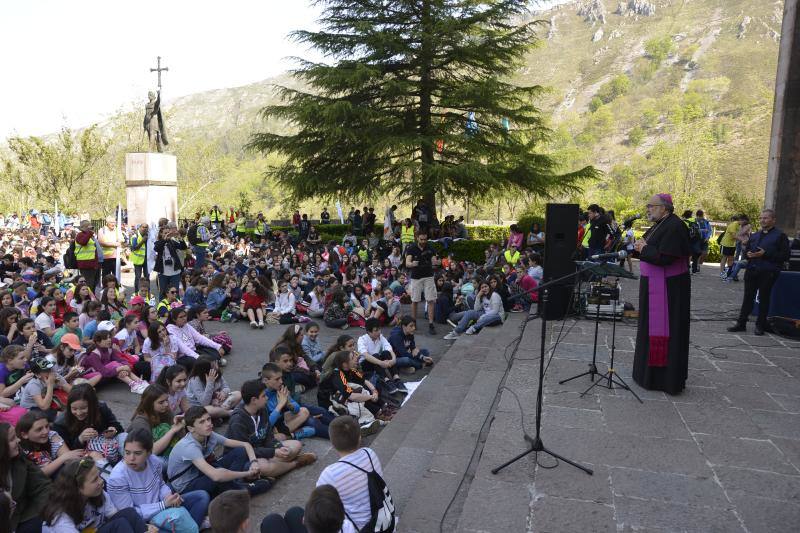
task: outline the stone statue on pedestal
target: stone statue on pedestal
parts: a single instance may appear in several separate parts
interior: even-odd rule
[[[148,150],[162,153],[165,146],[169,144],[166,136],[166,132],[160,104],[160,90],[157,94],[151,91],[148,94],[149,100],[145,106],[145,114],[143,124],[144,129],[148,137]]]

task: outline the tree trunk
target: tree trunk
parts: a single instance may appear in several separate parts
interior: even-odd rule
[[[421,146],[422,171],[418,179],[427,181],[427,169],[435,164],[433,143],[429,142],[432,132],[432,72],[434,47],[430,37],[432,25],[430,0],[423,0],[421,10],[422,36],[420,50],[420,88],[419,111],[419,132],[424,139]],[[436,215],[436,198],[435,183],[422,182],[423,198],[430,211],[431,221]]]

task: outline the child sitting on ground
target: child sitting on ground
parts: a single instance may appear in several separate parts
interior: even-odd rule
[[[398,392],[407,394],[407,390],[397,374],[396,356],[390,344],[381,333],[379,320],[373,318],[367,320],[365,326],[367,333],[358,338],[358,344],[359,362],[366,376],[370,378],[374,375],[385,388],[390,395]]]
[[[279,432],[287,437],[299,440],[316,436],[315,423],[316,419],[309,420],[310,416],[309,410],[301,406],[291,398],[291,394],[283,383],[283,373],[279,366],[274,363],[266,363],[262,369],[261,376],[262,381],[266,386],[267,403],[266,408],[269,414],[269,421],[270,425],[277,428]]]
[[[39,410],[45,413],[49,421],[54,421],[59,411],[62,410],[71,387],[64,379],[53,370],[54,364],[50,359],[37,357],[31,360],[30,366],[34,377],[23,387],[20,397],[20,407],[31,410]]]
[[[287,473],[293,469],[311,464],[317,459],[313,453],[302,453],[302,442],[295,440],[277,441],[273,435],[273,429],[269,423],[269,415],[266,410],[267,398],[265,393],[266,387],[261,380],[251,380],[244,383],[241,388],[242,403],[237,406],[231,417],[226,435],[230,439],[238,441],[248,442],[252,445],[258,460],[261,476],[278,477]]]

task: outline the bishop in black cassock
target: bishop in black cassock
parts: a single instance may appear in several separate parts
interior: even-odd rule
[[[672,197],[668,194],[660,194],[652,197],[647,206],[648,218],[653,225],[634,245],[640,261],[639,315],[633,374],[633,380],[647,390],[660,390],[674,395],[680,393],[684,388],[687,377],[690,327],[690,302],[691,286],[688,262],[692,253],[687,225],[673,213]]]

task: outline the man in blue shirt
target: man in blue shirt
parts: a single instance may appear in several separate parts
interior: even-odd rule
[[[727,328],[731,332],[740,332],[746,330],[746,323],[753,307],[757,290],[759,294],[759,310],[754,332],[755,335],[763,335],[765,331],[771,331],[767,323],[767,316],[770,305],[771,293],[773,286],[790,255],[788,238],[784,232],[775,227],[775,212],[770,209],[766,209],[761,212],[760,218],[761,230],[751,235],[746,247],[745,253],[748,262],[745,277],[745,287],[743,300],[738,321],[734,326]]]
[[[697,272],[699,265],[702,265],[708,256],[709,244],[710,239],[713,237],[714,231],[709,220],[704,217],[704,210],[697,210],[695,220],[699,227],[701,238],[701,252],[697,261],[693,261],[692,267],[694,272]]]

